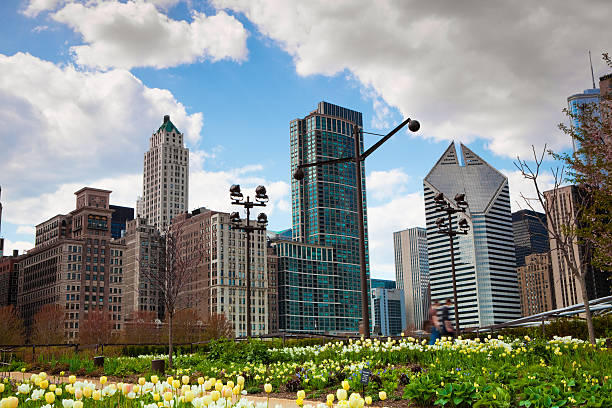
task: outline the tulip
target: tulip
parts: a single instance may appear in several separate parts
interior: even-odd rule
[[[343,389],[338,389],[336,394],[337,398],[339,401],[343,401],[347,399],[347,391]]]
[[[372,403],[372,397],[370,396],[366,396],[365,398],[365,402],[367,405],[371,405]]]
[[[55,401],[55,394],[52,392],[47,392],[45,395],[45,400],[47,403],[48,404],[53,404]]]
[[[380,391],[379,394],[379,398],[382,402],[383,401],[387,399],[387,395],[385,391]]]
[[[75,401],[73,407],[74,408],[83,408],[83,402],[81,401]]]
[[[303,399],[298,398],[296,401],[296,405],[299,407],[302,407],[303,405],[303,401],[304,403]]]
[[[74,375],[70,375],[69,378],[69,382],[70,384],[74,384],[76,381],[76,376]]]
[[[38,385],[42,389],[46,389],[49,385],[49,384],[48,380],[44,379],[46,380],[41,380]]]
[[[140,391],[140,386],[138,385],[134,385],[133,388],[133,392],[135,393],[139,393]]]
[[[160,395],[158,393],[154,393],[153,396],[153,400],[157,402],[158,401],[160,400]]]
[[[40,374],[39,372],[39,378],[40,376],[41,380],[45,380],[47,378],[47,374],[45,372],[41,372]]]
[[[215,390],[220,392],[221,391],[223,387],[223,384],[220,380],[215,383]]]
[[[335,398],[334,394],[328,394],[327,397],[327,402],[331,404],[331,402],[332,404]]]
[[[74,400],[70,399],[64,399],[63,401],[62,399],[62,404],[63,408],[73,408],[74,404]]]
[[[75,389],[74,394],[76,399],[78,400],[82,399],[83,395],[83,391],[80,389]]]
[[[54,384],[50,384],[49,387],[49,391],[54,392],[56,388],[56,385]]]
[[[237,384],[241,387],[243,387],[245,382],[245,378],[242,376],[238,376],[237,379]]]
[[[206,395],[202,397],[202,399],[203,405],[210,406],[212,404],[213,400],[211,395]]]
[[[140,377],[138,380],[138,384],[142,386],[145,385],[146,381],[147,380],[143,377]]]
[[[197,381],[199,385],[205,384],[204,383],[204,378],[202,377],[198,377]]]
[[[297,393],[298,400],[299,399],[303,399],[301,400],[305,399],[305,391],[303,390],[299,390]]]
[[[194,393],[191,391],[186,391],[184,397],[184,401],[188,403],[193,401],[194,397]]]
[[[102,385],[106,384],[107,380],[107,377],[105,376],[101,376],[100,378],[100,382]]]
[[[94,390],[92,394],[92,399],[96,401],[99,401],[101,398],[101,391],[99,390]]]
[[[92,389],[89,387],[84,387],[82,390],[83,396],[87,398],[90,398],[92,394]]]
[[[270,383],[266,383],[264,386],[264,388],[265,392],[269,394],[270,393],[272,392],[272,385]]]
[[[62,394],[62,388],[58,387],[57,387],[54,392],[56,392],[54,393],[58,396],[61,396]]]
[[[241,393],[241,387],[237,385],[232,389],[233,394],[237,396]]]
[[[347,391],[350,389],[350,386],[348,381],[344,380],[343,382],[342,380],[342,388]]]
[[[0,394],[4,392],[5,388],[4,384],[2,383],[0,383]]]
[[[182,383],[185,384],[189,384],[190,381],[190,377],[188,376],[182,376]]]
[[[7,398],[0,401],[0,408],[16,408],[18,405],[19,401],[16,397],[12,396]]]
[[[179,380],[173,380],[172,383],[171,382],[173,388],[178,389],[179,389],[181,385]]]
[[[172,393],[168,391],[166,392],[165,392],[163,396],[164,396],[164,400],[167,401],[171,401],[173,397]]]
[[[169,376],[167,379],[167,383],[170,384],[172,384],[173,380],[174,380],[172,376]]]
[[[216,402],[220,397],[221,395],[219,391],[215,390],[211,392],[211,396],[213,400],[214,401]]]

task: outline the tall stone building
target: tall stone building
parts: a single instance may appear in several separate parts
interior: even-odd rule
[[[548,235],[546,214],[524,209],[512,213],[512,219],[516,259],[516,263],[517,267],[524,266],[526,256],[536,253],[548,253],[550,249]]]
[[[552,268],[550,260],[550,255],[547,251],[546,253],[534,253],[526,256],[523,265],[518,267],[517,271],[521,301],[521,306],[522,316],[527,316],[555,309],[555,301],[553,293],[553,289]]]
[[[23,259],[24,255],[18,255],[18,250],[13,250],[13,256],[8,256],[0,257],[0,306],[16,305],[17,301],[18,289],[19,265],[20,260]]]
[[[427,233],[425,228],[415,227],[393,233],[397,289],[403,290],[405,310],[406,314],[405,320],[407,325],[416,329],[423,329],[424,322],[428,320],[429,298],[429,268],[427,250]]]
[[[428,257],[432,300],[442,301],[453,298],[449,236],[438,233],[436,220],[442,216],[446,221],[447,213],[440,210],[433,197],[442,192],[452,206],[456,206],[453,199],[458,192],[464,194],[469,207],[466,213],[453,215],[452,221],[455,231],[460,218],[465,217],[471,228],[467,235],[461,235],[454,238],[457,289],[460,324],[464,327],[486,326],[503,322],[520,317],[520,300],[517,277],[508,181],[506,177],[465,146],[460,145],[462,159],[461,164],[452,142],[424,180]]]
[[[292,196],[293,242],[279,242],[275,245],[279,252],[279,325],[281,330],[296,331],[345,332],[358,333],[361,320],[361,298],[358,221],[357,212],[355,166],[353,162],[342,163],[304,169],[305,177],[301,180],[291,180]],[[355,150],[353,132],[353,126],[362,126],[362,113],[325,102],[320,102],[315,110],[302,119],[295,119],[290,122],[291,175],[301,164],[353,156]],[[362,167],[364,206],[364,219],[366,214],[365,193],[365,171]],[[367,248],[367,221],[366,225],[366,264],[369,264]],[[363,152],[363,140],[359,140],[359,147]]]
[[[65,337],[70,340],[77,339],[80,327],[90,311],[106,311],[114,330],[121,330],[123,320],[121,307],[123,294],[122,267],[125,246],[111,242],[110,221],[113,213],[109,206],[109,198],[111,191],[86,187],[76,192],[76,209],[67,215],[58,215],[36,226],[36,244],[19,263],[19,291],[17,299],[17,306],[27,328],[32,324],[34,315],[46,304],[57,304],[65,309]]]
[[[165,115],[163,123],[151,137],[149,143],[149,150],[145,153],[144,162],[142,209],[142,214],[137,211],[137,215],[142,215],[150,225],[162,230],[168,226],[173,217],[188,210],[189,170],[189,150],[183,146],[183,135],[170,120],[169,115]]]
[[[584,302],[584,300],[578,280],[570,271],[560,251],[556,249],[558,245],[554,237],[550,237],[550,245],[552,265],[552,275],[554,283],[554,292],[556,307],[561,308]],[[573,225],[576,221],[577,210],[581,201],[580,197],[582,193],[579,188],[573,185],[557,188],[557,191],[551,190],[544,192],[547,204],[549,229],[551,229],[551,218],[556,220],[557,225]],[[587,293],[589,300],[610,295],[611,291],[609,278],[609,274],[604,273],[595,269],[591,266],[591,260],[575,239],[573,246],[572,257],[577,260],[578,268],[586,268]]]

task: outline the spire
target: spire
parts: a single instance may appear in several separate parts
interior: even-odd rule
[[[594,89],[596,88],[595,85],[594,75],[592,61],[591,57],[591,53],[589,49],[589,56],[590,64],[592,79],[592,89]]]

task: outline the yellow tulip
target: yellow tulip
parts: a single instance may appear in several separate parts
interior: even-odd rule
[[[76,399],[81,400],[83,396],[83,391],[80,389],[75,389],[74,394]]]
[[[305,391],[303,390],[299,390],[297,393],[298,400],[299,399],[303,399],[301,400],[305,399]]]
[[[204,383],[204,378],[202,377],[198,377],[197,381],[199,385],[205,384]]]
[[[69,378],[69,382],[70,384],[74,384],[76,381],[76,376],[74,375],[70,375]]]
[[[214,401],[216,402],[220,397],[221,395],[219,391],[215,390],[211,392],[211,396],[213,400]]]
[[[342,380],[342,388],[347,391],[350,389],[350,386],[348,381],[344,380],[343,382]]]
[[[18,405],[19,401],[16,397],[12,396],[5,399],[3,399],[0,403],[0,407],[5,408],[16,408]]]
[[[302,407],[303,405],[303,399],[298,398],[296,401],[296,405],[299,407]]]
[[[336,394],[337,398],[339,401],[343,401],[347,399],[347,391],[343,389],[338,389]]]
[[[156,375],[152,375],[151,377],[151,381],[154,385],[155,384],[159,381],[159,377]]]
[[[63,377],[65,373],[64,371],[60,371],[59,375],[61,376],[59,377]]]
[[[191,391],[186,391],[184,397],[184,401],[188,403],[193,401],[194,397],[194,393]]]
[[[0,393],[3,393],[5,391],[5,387],[3,383],[0,383]]]
[[[82,390],[83,396],[87,397],[85,398],[90,398],[92,393],[92,389],[88,387],[84,387]]]
[[[102,385],[106,384],[107,380],[107,377],[105,376],[101,376],[100,378],[100,382]]]
[[[55,389],[55,393],[57,396],[61,396],[62,394],[62,388],[59,388],[59,387]]]
[[[267,382],[264,386],[264,389],[266,393],[271,393],[272,391],[272,385],[268,383]]]
[[[246,379],[242,376],[238,376],[237,379],[237,384],[242,387],[243,385],[244,387],[245,380]]]
[[[211,395],[205,395],[204,397],[203,395],[202,401],[204,405],[208,406],[212,404],[213,400]]]
[[[48,380],[41,380],[37,385],[42,389],[46,389],[48,386],[49,385]]]
[[[327,397],[327,402],[329,403],[333,403],[333,402],[335,398],[334,394],[328,394]]]
[[[241,387],[237,385],[232,389],[234,395],[239,395],[241,391]]]
[[[368,405],[372,404],[372,400],[371,396],[366,396],[365,399],[365,403]]]
[[[172,387],[176,389],[180,388],[181,385],[179,380],[173,380],[171,384],[172,384]]]
[[[138,385],[134,385],[133,390],[134,393],[139,393],[140,391],[140,386]]]
[[[182,383],[185,384],[189,384],[190,380],[189,376],[182,376]]]
[[[160,395],[158,393],[154,393],[153,396],[154,401],[156,402],[160,400]]]
[[[75,401],[73,405],[73,408],[83,408],[83,402],[81,401]]]
[[[96,401],[99,401],[101,398],[101,391],[99,390],[94,390],[92,394],[92,399]]]
[[[50,384],[49,387],[49,391],[53,392],[54,390],[55,392],[56,386],[55,384],[54,384]]]
[[[172,393],[168,391],[164,393],[164,400],[167,401],[171,401],[173,397]]]
[[[53,404],[55,401],[55,394],[52,392],[48,392],[46,393],[45,394],[45,400],[47,403],[48,404]]]
[[[39,378],[40,376],[41,380],[45,380],[47,378],[47,374],[45,372],[41,372],[40,374],[39,372]]]
[[[221,391],[223,387],[223,384],[220,380],[215,383],[215,390],[220,392]]]
[[[142,386],[145,385],[146,381],[147,380],[143,377],[140,377],[138,380],[138,384]]]
[[[385,391],[380,391],[379,394],[379,398],[382,402],[383,401],[387,399],[387,395]]]

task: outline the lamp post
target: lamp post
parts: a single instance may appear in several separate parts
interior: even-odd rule
[[[354,154],[352,157],[347,157],[303,164],[299,164],[293,176],[296,180],[301,181],[305,178],[304,168],[348,162],[354,162],[355,164],[357,191],[357,211],[359,234],[360,281],[361,291],[362,321],[360,327],[361,334],[366,338],[370,337],[369,323],[370,319],[369,312],[369,297],[367,279],[365,253],[365,232],[363,208],[362,169],[362,162],[392,136],[407,124],[409,129],[413,132],[419,131],[420,126],[419,121],[408,118],[363,153],[361,153],[360,138],[360,130],[357,124],[353,124]]]
[[[458,223],[458,229],[454,231],[452,221],[452,215],[459,213],[465,213],[469,205],[465,200],[465,194],[456,194],[454,200],[456,203],[456,207],[451,206],[451,203],[445,199],[443,193],[439,193],[434,198],[435,203],[439,206],[441,211],[446,212],[448,225],[445,225],[446,221],[444,217],[440,217],[435,221],[438,228],[437,232],[448,236],[450,241],[452,281],[454,305],[455,325],[456,334],[460,334],[460,328],[458,306],[458,300],[456,282],[456,276],[454,254],[454,237],[460,235],[466,235],[470,228],[469,224],[466,218],[460,219]]]
[[[246,314],[247,336],[249,339],[252,333],[251,322],[251,276],[250,265],[251,261],[250,252],[250,236],[253,231],[265,231],[268,220],[265,213],[260,213],[257,217],[257,225],[250,225],[250,210],[255,207],[265,207],[269,199],[265,187],[261,185],[256,188],[255,201],[251,201],[249,196],[244,200],[239,185],[232,185],[230,188],[230,196],[233,205],[238,205],[243,206],[246,210],[246,224],[241,224],[240,216],[238,212],[232,212],[230,215],[230,221],[232,225],[232,230],[240,230],[246,232]]]

